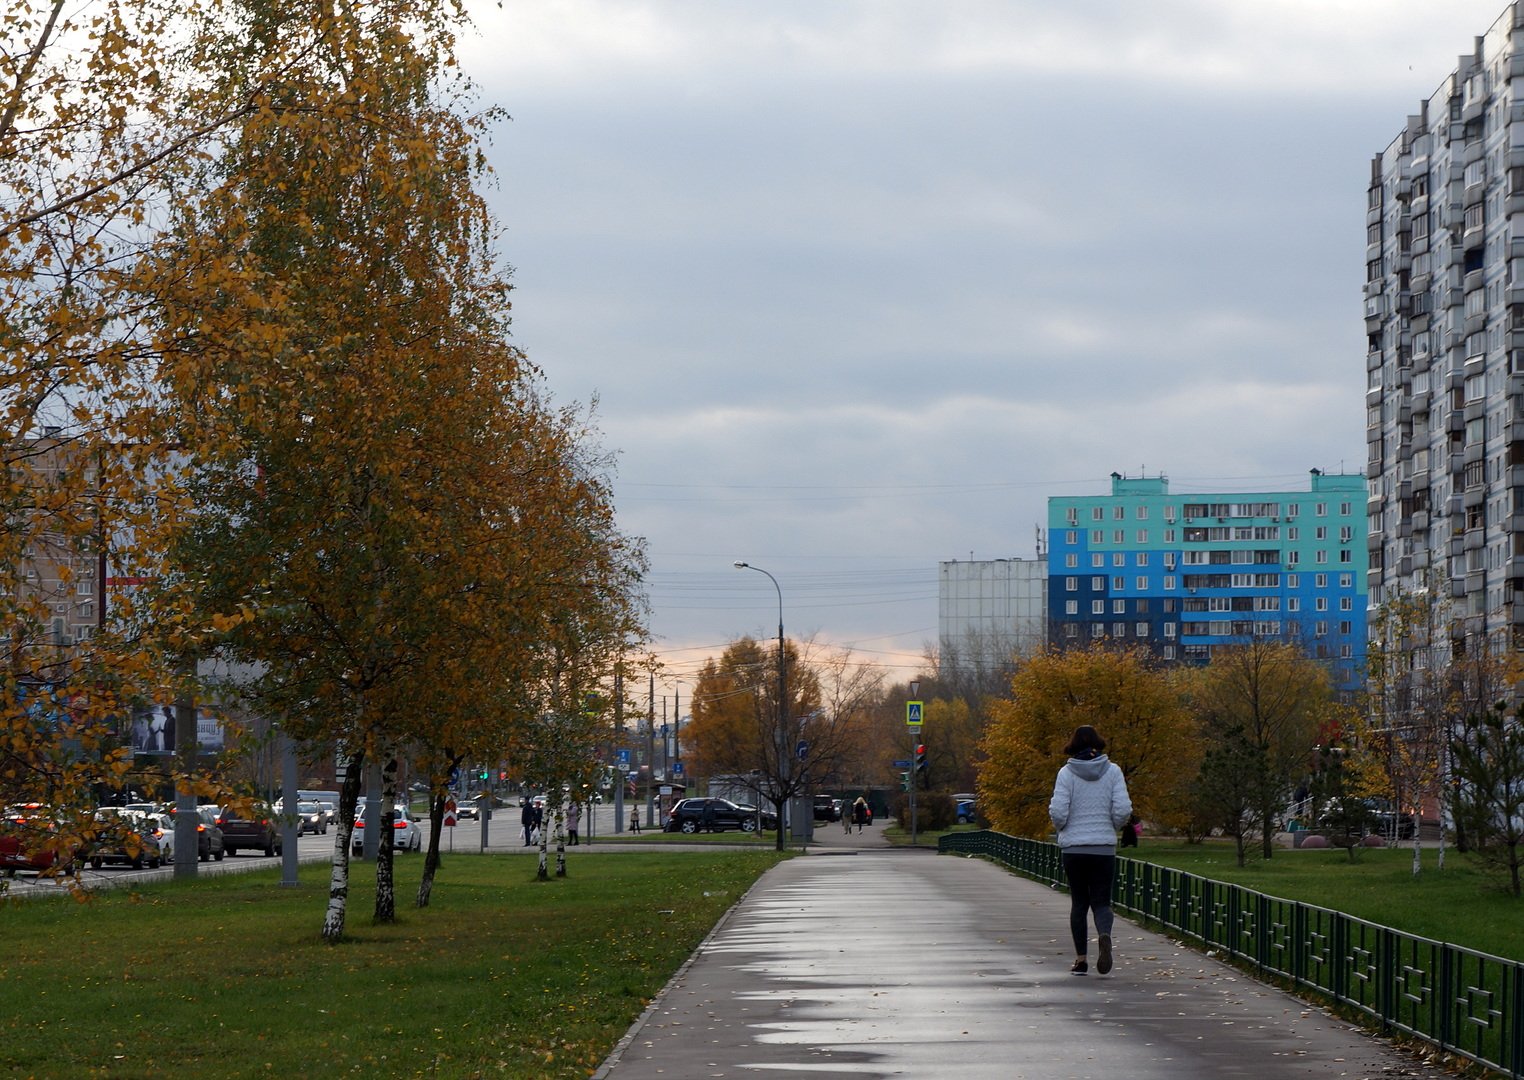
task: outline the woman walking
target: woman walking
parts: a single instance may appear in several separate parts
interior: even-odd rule
[[[1112,939],[1113,914],[1110,903],[1115,863],[1117,830],[1129,821],[1133,808],[1121,769],[1105,756],[1106,742],[1092,726],[1078,726],[1063,751],[1069,759],[1058,772],[1050,805],[1050,817],[1057,830],[1063,865],[1070,889],[1071,905],[1070,922],[1076,957],[1070,973],[1083,976],[1088,970],[1088,923],[1092,914],[1098,939],[1097,973],[1106,975],[1112,968]]]

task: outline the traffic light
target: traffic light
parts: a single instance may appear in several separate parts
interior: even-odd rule
[[[911,785],[910,781],[911,773],[907,771],[900,772],[901,782],[901,790],[907,792],[911,790]]]
[[[484,782],[489,779],[489,773],[487,769],[484,768],[480,770],[479,779]]]
[[[928,769],[927,761],[926,748],[924,744],[917,744],[915,748],[914,763],[914,770],[919,773],[923,773]]]

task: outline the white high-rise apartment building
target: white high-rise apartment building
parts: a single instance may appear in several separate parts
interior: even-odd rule
[[[1373,609],[1400,591],[1439,590],[1469,634],[1504,635],[1524,629],[1524,30],[1518,25],[1519,6],[1511,3],[1431,97],[1421,103],[1396,139],[1374,159],[1368,197],[1366,274],[1369,603]]]

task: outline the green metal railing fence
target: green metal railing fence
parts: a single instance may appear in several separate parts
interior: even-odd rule
[[[1331,910],[1262,894],[1250,889],[1123,857],[1118,859],[1112,904],[1195,940],[1220,949],[1255,968],[1360,1012],[1376,1030],[1414,1037],[1515,1078],[1524,1077],[1524,964],[1409,934]],[[939,840],[939,851],[987,856],[1045,884],[1065,886],[1059,847],[1050,842],[1022,839],[991,831],[948,833]]]

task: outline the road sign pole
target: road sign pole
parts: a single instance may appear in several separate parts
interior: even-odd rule
[[[906,720],[909,734],[912,766],[908,774],[908,806],[911,830],[911,846],[917,846],[917,813],[915,793],[916,789],[915,764],[916,758],[915,748],[920,737],[923,715],[923,702],[919,700],[911,700],[906,702]],[[911,681],[911,695],[916,695],[919,690],[919,681]]]

